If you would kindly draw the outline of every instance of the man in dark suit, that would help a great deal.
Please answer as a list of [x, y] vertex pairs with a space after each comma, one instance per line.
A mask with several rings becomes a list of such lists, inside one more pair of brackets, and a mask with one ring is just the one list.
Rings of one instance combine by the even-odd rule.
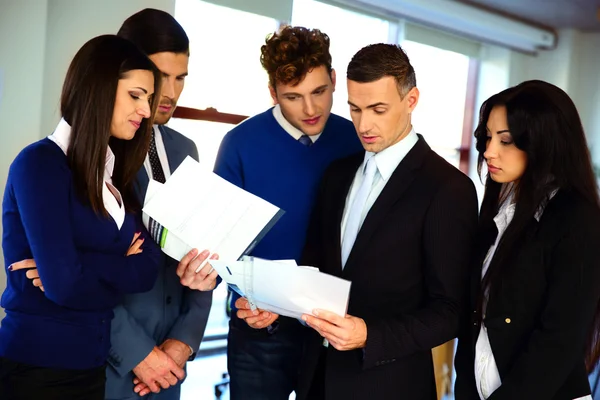
[[299, 399], [436, 399], [431, 349], [455, 337], [459, 326], [459, 315], [467, 288], [469, 262], [477, 221], [477, 201], [475, 189], [469, 178], [438, 156], [412, 128], [411, 115], [419, 100], [414, 70], [403, 50], [397, 45], [377, 44], [365, 47], [354, 56], [348, 67], [348, 93], [352, 119], [365, 152], [334, 162], [325, 174], [307, 238], [303, 264], [318, 267], [321, 271], [352, 281], [347, 316], [339, 316], [325, 310], [315, 310], [312, 315], [304, 315], [303, 319], [313, 330], [301, 368]]
[[[183, 370], [187, 361], [193, 359], [203, 337], [212, 301], [212, 292], [214, 280], [209, 281], [204, 286], [199, 274], [191, 286], [197, 290], [182, 285], [190, 286], [192, 278], [186, 273], [187, 282], [180, 278], [187, 266], [192, 271], [207, 257], [202, 254], [191, 262], [198, 251], [194, 250], [179, 263], [165, 254], [156, 284], [151, 291], [126, 297], [124, 303], [116, 309], [112, 327], [111, 338], [112, 344], [107, 371], [106, 399], [133, 399], [152, 392], [149, 398], [175, 400], [180, 399], [180, 383], [184, 375]], [[120, 29], [118, 35], [134, 42], [149, 56], [163, 74], [163, 84], [149, 152], [143, 168], [138, 172], [140, 199], [144, 199], [150, 177], [163, 183], [188, 155], [198, 161], [198, 152], [194, 142], [176, 131], [165, 126], [171, 117], [181, 94], [188, 71], [189, 41], [185, 32], [178, 22], [168, 13], [153, 9], [145, 9], [128, 18]], [[163, 229], [152, 220], [144, 221], [152, 235], [158, 243]]]

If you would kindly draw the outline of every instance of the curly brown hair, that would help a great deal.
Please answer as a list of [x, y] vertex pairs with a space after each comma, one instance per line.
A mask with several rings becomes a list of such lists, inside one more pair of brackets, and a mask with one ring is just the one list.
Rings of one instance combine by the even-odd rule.
[[332, 59], [329, 51], [330, 41], [329, 36], [317, 29], [308, 29], [304, 27], [294, 27], [285, 25], [281, 28], [279, 32], [275, 32], [267, 37], [265, 45], [261, 46], [261, 64], [268, 74], [270, 86], [275, 89], [276, 83], [296, 85], [313, 69], [320, 66], [325, 66], [330, 74], [332, 69], [331, 64]]

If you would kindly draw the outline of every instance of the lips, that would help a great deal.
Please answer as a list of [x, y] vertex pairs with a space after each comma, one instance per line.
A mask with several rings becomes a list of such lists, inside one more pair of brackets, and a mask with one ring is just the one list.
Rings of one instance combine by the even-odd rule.
[[158, 110], [162, 112], [170, 112], [173, 107], [171, 106], [173, 105], [163, 104], [161, 105], [159, 105]]
[[135, 128], [136, 130], [140, 128], [141, 122], [135, 121], [129, 121]]
[[496, 173], [501, 171], [501, 169], [493, 165], [489, 164], [488, 165], [488, 171], [491, 173]]
[[303, 122], [309, 125], [314, 125], [318, 123], [321, 117], [320, 116], [309, 119], [304, 119]]
[[362, 139], [365, 143], [370, 144], [375, 143], [377, 139], [377, 136], [361, 136]]

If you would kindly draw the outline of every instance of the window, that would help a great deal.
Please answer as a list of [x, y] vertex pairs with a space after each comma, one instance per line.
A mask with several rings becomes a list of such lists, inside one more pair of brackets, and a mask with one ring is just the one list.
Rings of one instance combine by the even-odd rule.
[[415, 70], [420, 95], [419, 102], [413, 114], [412, 121], [416, 131], [424, 136], [430, 146], [441, 156], [455, 166], [459, 166], [460, 154], [459, 150], [462, 146], [462, 138], [470, 60], [468, 56], [419, 43], [406, 40], [402, 42], [402, 48], [406, 51]]
[[384, 20], [351, 11], [312, 0], [294, 0], [292, 19], [292, 25], [297, 25], [319, 29], [330, 37], [330, 49], [333, 67], [336, 71], [337, 80], [332, 112], [350, 119], [346, 81], [346, 75], [347, 67], [354, 54], [364, 46], [374, 43], [388, 42], [390, 34], [390, 23]]
[[267, 35], [277, 30], [279, 22], [274, 19], [221, 6], [198, 0], [176, 0], [175, 17], [185, 30], [190, 40], [190, 54], [189, 75], [186, 79], [186, 86], [178, 105], [200, 109], [213, 107], [222, 112], [245, 115], [253, 115], [263, 111], [273, 104], [268, 89], [268, 78], [260, 63], [260, 49]]

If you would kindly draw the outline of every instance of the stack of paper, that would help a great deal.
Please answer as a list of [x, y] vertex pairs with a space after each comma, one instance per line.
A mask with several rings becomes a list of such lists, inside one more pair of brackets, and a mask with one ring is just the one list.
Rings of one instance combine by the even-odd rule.
[[211, 260], [210, 263], [224, 280], [241, 295], [245, 297], [258, 308], [293, 318], [300, 318], [302, 314], [311, 314], [315, 308], [331, 311], [342, 316], [346, 315], [351, 282], [334, 276], [322, 273], [314, 268], [297, 266], [295, 262], [270, 261], [254, 257], [244, 257], [244, 260], [231, 262]]
[[248, 254], [285, 212], [272, 204], [232, 184], [213, 173], [206, 171], [192, 157], [187, 157], [167, 181], [162, 185], [155, 181], [150, 181], [143, 210], [147, 217], [152, 218], [164, 227], [160, 240], [160, 245], [164, 252], [173, 258], [179, 260], [193, 248], [201, 250], [206, 249], [217, 254], [224, 260], [237, 260], [244, 254]]

